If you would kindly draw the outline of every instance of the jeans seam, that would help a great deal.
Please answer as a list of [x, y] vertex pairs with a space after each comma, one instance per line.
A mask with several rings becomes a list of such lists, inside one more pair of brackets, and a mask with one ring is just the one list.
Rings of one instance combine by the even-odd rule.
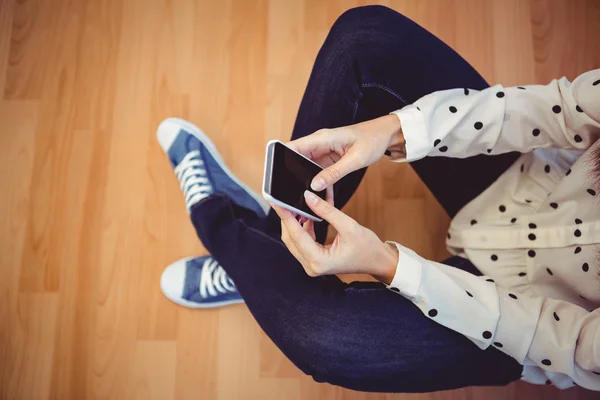
[[361, 88], [369, 88], [374, 87], [383, 90], [392, 95], [405, 104], [409, 104], [405, 99], [405, 98], [397, 93], [393, 90], [388, 87], [387, 86], [376, 83], [368, 83], [364, 84], [361, 84]]
[[363, 93], [361, 92], [356, 100], [354, 104], [354, 108], [352, 117], [352, 121], [355, 122], [356, 120], [356, 116], [357, 114], [360, 101], [363, 97]]

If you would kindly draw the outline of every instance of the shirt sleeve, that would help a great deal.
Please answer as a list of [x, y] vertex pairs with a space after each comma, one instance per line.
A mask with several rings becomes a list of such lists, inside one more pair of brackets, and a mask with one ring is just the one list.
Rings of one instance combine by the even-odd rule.
[[535, 371], [560, 387], [568, 387], [572, 382], [592, 390], [600, 390], [600, 309], [590, 312], [572, 303], [539, 296], [526, 295], [498, 287], [493, 280], [487, 277], [479, 277], [459, 269], [424, 259], [411, 250], [394, 242], [399, 252], [399, 260], [394, 278], [388, 288], [411, 300], [427, 317], [465, 336], [482, 349], [492, 346], [516, 359], [519, 363], [527, 365], [528, 372]]
[[568, 149], [588, 149], [600, 136], [600, 68], [580, 75], [572, 84], [565, 78], [554, 80], [547, 85], [522, 86], [505, 88], [500, 84], [481, 91], [466, 88], [439, 91], [425, 96], [413, 103], [393, 113], [399, 117], [405, 142], [406, 158], [390, 158], [394, 161], [414, 161], [427, 156], [440, 156], [464, 158], [480, 154], [497, 154], [515, 151], [529, 152], [536, 148], [550, 147]]

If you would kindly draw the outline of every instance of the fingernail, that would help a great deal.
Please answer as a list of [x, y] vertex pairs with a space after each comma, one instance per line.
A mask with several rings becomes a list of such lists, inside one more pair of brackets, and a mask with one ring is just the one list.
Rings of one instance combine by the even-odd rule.
[[318, 199], [318, 197], [310, 191], [306, 190], [304, 193], [305, 199], [308, 204], [314, 205], [317, 203]]
[[315, 178], [311, 184], [311, 188], [316, 191], [319, 191], [325, 188], [326, 187], [326, 183], [323, 178]]

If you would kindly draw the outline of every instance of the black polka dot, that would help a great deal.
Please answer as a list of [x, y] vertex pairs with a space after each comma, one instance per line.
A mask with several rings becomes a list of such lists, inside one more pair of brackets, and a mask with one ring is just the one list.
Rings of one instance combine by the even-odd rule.
[[540, 129], [536, 128], [534, 130], [533, 128], [532, 135], [535, 137], [539, 136], [540, 132]]
[[574, 232], [574, 236], [579, 237], [581, 236], [581, 231], [578, 229], [577, 228]]
[[582, 220], [578, 218], [577, 218], [574, 220], [575, 224], [581, 224], [582, 222]]
[[494, 342], [494, 344], [493, 342], [494, 346], [499, 347], [497, 348], [501, 348], [503, 347], [502, 343], [498, 342]]
[[548, 359], [544, 359], [540, 362], [544, 365], [549, 366], [552, 364], [550, 360]]
[[528, 199], [525, 199], [525, 202], [528, 204], [530, 204], [532, 201]]
[[439, 151], [441, 152], [445, 152], [449, 149], [448, 148], [447, 146], [443, 146], [439, 148]]
[[494, 280], [490, 278], [489, 278], [485, 280], [487, 281], [485, 282], [489, 282], [494, 283]]
[[398, 288], [394, 287], [389, 287], [390, 290], [395, 292], [399, 293], [400, 291]]
[[492, 261], [496, 261], [498, 260], [498, 256], [494, 254], [491, 255], [491, 259]]
[[600, 375], [600, 372], [591, 371], [592, 373], [596, 375]]
[[483, 338], [486, 339], [490, 339], [492, 337], [492, 333], [489, 331], [484, 331], [482, 334]]
[[527, 273], [526, 272], [522, 272], [518, 274], [519, 277], [523, 277], [527, 275]]
[[470, 292], [466, 291], [466, 292], [469, 297], [473, 297], [473, 296]]
[[529, 240], [536, 240], [536, 235], [532, 233], [531, 232], [528, 236]]
[[583, 112], [583, 111], [578, 104], [577, 106], [576, 104], [576, 110], [581, 113]]
[[524, 164], [521, 164], [520, 171], [523, 172], [524, 172]]
[[575, 135], [574, 138], [575, 142], [580, 143], [583, 141], [582, 137], [579, 135]]
[[600, 79], [598, 81], [597, 79], [594, 83], [593, 81], [593, 86], [596, 86], [600, 84]]
[[450, 105], [449, 110], [451, 113], [455, 113], [457, 112], [457, 108], [453, 106], [451, 106]]
[[557, 313], [555, 312], [554, 311], [553, 316], [556, 321], [560, 321], [560, 319]]
[[473, 225], [477, 224], [477, 220], [474, 219], [470, 221], [470, 224]]
[[469, 89], [468, 88], [464, 88], [464, 93], [465, 95], [469, 95]]
[[517, 220], [517, 218], [512, 218], [511, 221], [511, 223], [515, 223]]
[[547, 273], [552, 276], [553, 276], [553, 273], [550, 268], [546, 268]]
[[505, 95], [505, 93], [501, 91], [497, 93], [496, 92], [496, 97], [501, 98], [503, 98]]
[[492, 149], [487, 149], [487, 152], [488, 154], [492, 152]]
[[536, 252], [533, 250], [529, 250], [528, 252], [528, 256], [532, 258], [534, 258], [536, 256]]
[[506, 207], [504, 205], [500, 205], [499, 207], [499, 211], [501, 212], [505, 212], [506, 211]]
[[536, 229], [537, 227], [537, 225], [533, 223], [529, 223], [529, 225], [528, 225], [530, 229]]
[[478, 130], [482, 129], [483, 125], [481, 122], [477, 122], [474, 124], [474, 128], [477, 130]]
[[552, 384], [551, 380], [546, 380], [545, 384], [548, 385]]
[[441, 141], [440, 139], [436, 139], [434, 142], [434, 147], [436, 147]]
[[588, 263], [584, 263], [582, 266], [582, 270], [585, 272], [588, 272], [589, 270], [589, 265]]
[[428, 315], [433, 318], [433, 317], [437, 316], [438, 312], [436, 309], [431, 309], [430, 311], [429, 309]]
[[416, 109], [417, 107], [417, 110], [421, 111], [421, 110], [417, 105]]
[[569, 169], [568, 171], [567, 169], [566, 176], [570, 175], [571, 171], [571, 169]]
[[555, 209], [559, 208], [558, 207], [558, 204], [556, 202], [552, 202], [551, 204], [550, 202], [550, 206]]
[[550, 172], [550, 167], [549, 165], [545, 165], [544, 170], [547, 174], [548, 173]]
[[596, 191], [592, 189], [587, 189], [587, 191], [590, 195], [594, 196], [596, 195]]
[[581, 252], [581, 246], [580, 248], [579, 246], [575, 248], [574, 253], [575, 254], [577, 254]]
[[516, 88], [523, 90], [526, 90], [524, 87], [520, 86]]
[[558, 105], [556, 105], [552, 107], [552, 111], [557, 114], [561, 112], [562, 110], [560, 106]]
[[447, 238], [450, 239], [451, 239], [451, 234], [449, 233], [447, 233]]
[[509, 293], [508, 296], [514, 299], [518, 299], [519, 298], [515, 295], [511, 293]]

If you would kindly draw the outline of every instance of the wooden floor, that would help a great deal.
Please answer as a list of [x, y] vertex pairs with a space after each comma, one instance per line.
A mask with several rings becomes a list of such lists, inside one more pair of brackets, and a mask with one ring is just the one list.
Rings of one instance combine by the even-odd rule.
[[[288, 138], [315, 55], [334, 19], [346, 9], [365, 2], [356, 0], [0, 0], [0, 399], [465, 399], [598, 399], [597, 395], [574, 388], [565, 392], [517, 383], [504, 388], [475, 388], [425, 395], [369, 395], [313, 382], [296, 370], [264, 335], [243, 305], [210, 311], [190, 311], [174, 305], [162, 296], [158, 283], [163, 267], [181, 257], [206, 253], [190, 226], [176, 179], [155, 140], [155, 127], [166, 116], [179, 116], [195, 122], [211, 136], [234, 171], [255, 190], [260, 187], [265, 141]], [[383, 2], [419, 22], [465, 56], [492, 83], [514, 84], [541, 83], [563, 75], [573, 78], [582, 71], [600, 66], [600, 0], [400, 0]], [[449, 219], [407, 166], [383, 162], [374, 166], [346, 211], [385, 238], [399, 241], [434, 259], [444, 257], [443, 237]]]

